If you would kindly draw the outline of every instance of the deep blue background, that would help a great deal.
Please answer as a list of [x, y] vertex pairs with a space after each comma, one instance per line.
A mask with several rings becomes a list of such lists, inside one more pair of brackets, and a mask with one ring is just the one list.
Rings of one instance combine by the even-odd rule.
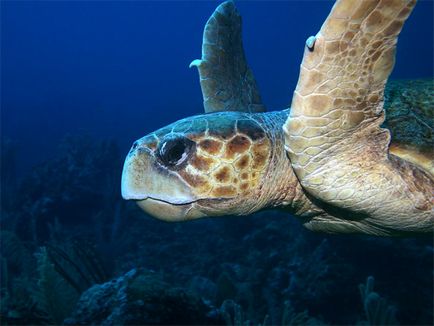
[[[93, 1], [67, 2], [63, 1], [29, 2], [1, 2], [1, 134], [15, 141], [19, 146], [21, 162], [19, 167], [24, 168], [53, 155], [60, 139], [66, 134], [80, 134], [85, 133], [99, 137], [110, 137], [119, 141], [123, 151], [127, 151], [132, 141], [153, 130], [180, 118], [202, 112], [202, 100], [196, 69], [188, 69], [189, 62], [200, 57], [203, 25], [219, 2], [105, 2]], [[317, 32], [332, 6], [331, 2], [292, 2], [238, 2], [237, 5], [243, 17], [244, 44], [248, 60], [256, 76], [265, 104], [272, 109], [280, 109], [288, 106], [297, 78], [305, 39]], [[394, 78], [430, 77], [433, 73], [433, 1], [421, 1], [406, 24], [400, 38]]]

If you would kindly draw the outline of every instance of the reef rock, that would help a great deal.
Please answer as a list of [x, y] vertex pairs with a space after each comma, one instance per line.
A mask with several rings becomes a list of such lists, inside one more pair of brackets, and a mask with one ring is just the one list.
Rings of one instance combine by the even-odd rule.
[[158, 274], [150, 271], [139, 269], [133, 269], [124, 275], [106, 283], [93, 286], [82, 294], [71, 317], [65, 320], [65, 324], [70, 325], [116, 325], [141, 324], [164, 325], [185, 325], [224, 324], [221, 315], [218, 310], [208, 305], [201, 299], [181, 288], [175, 288], [164, 282]]

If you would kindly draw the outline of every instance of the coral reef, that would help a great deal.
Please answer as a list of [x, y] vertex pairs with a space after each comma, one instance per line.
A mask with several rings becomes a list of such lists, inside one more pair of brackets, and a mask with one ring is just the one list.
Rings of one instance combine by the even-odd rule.
[[46, 248], [43, 246], [37, 254], [38, 269], [37, 267], [38, 274], [37, 289], [34, 293], [34, 300], [39, 306], [40, 310], [45, 313], [51, 324], [61, 324], [64, 318], [70, 314], [78, 298], [79, 293], [57, 272]]
[[83, 293], [72, 316], [66, 320], [64, 324], [75, 325], [154, 325], [188, 325], [223, 324], [218, 312], [206, 304], [199, 298], [180, 288], [175, 288], [163, 281], [157, 273], [141, 269], [139, 270], [133, 269], [124, 275], [107, 283], [95, 285]]
[[386, 299], [382, 298], [377, 292], [374, 292], [374, 277], [370, 276], [366, 279], [366, 284], [360, 284], [359, 288], [363, 305], [364, 311], [367, 318], [367, 323], [362, 322], [361, 324], [374, 325], [399, 325], [395, 315], [396, 313], [396, 308], [388, 303]]

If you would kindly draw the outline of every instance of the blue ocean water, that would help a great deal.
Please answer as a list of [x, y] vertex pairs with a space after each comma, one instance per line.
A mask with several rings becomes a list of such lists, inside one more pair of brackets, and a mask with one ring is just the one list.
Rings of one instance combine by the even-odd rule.
[[[2, 317], [7, 324], [56, 323], [71, 315], [78, 296], [91, 286], [117, 277], [129, 289], [137, 274], [142, 278], [131, 286], [139, 297], [148, 292], [152, 306], [146, 323], [206, 323], [214, 311], [202, 303], [218, 308], [228, 299], [235, 301], [228, 311], [243, 309], [244, 318], [258, 324], [268, 314], [268, 324], [279, 324], [284, 310], [301, 319], [301, 323], [355, 324], [366, 320], [357, 287], [373, 275], [377, 282], [375, 287], [403, 324], [432, 324], [432, 262], [433, 249], [431, 239], [380, 239], [367, 237], [331, 236], [312, 234], [287, 215], [275, 212], [261, 213], [251, 217], [198, 221], [191, 224], [168, 224], [143, 217], [143, 213], [120, 199], [118, 183], [124, 158], [133, 141], [156, 129], [184, 117], [202, 113], [203, 107], [197, 71], [187, 67], [192, 60], [200, 58], [203, 26], [220, 1], [1, 1], [1, 138], [8, 143], [2, 145], [2, 228], [6, 233], [2, 233]], [[241, 1], [236, 4], [243, 18], [243, 41], [248, 62], [256, 77], [264, 102], [270, 110], [288, 108], [296, 82], [306, 38], [316, 33], [333, 5], [331, 1]], [[397, 60], [391, 79], [427, 78], [433, 76], [433, 1], [420, 1], [399, 36]], [[51, 310], [49, 294], [43, 292], [44, 302], [36, 302], [37, 313], [26, 300], [34, 300], [41, 291], [64, 281], [71, 273], [77, 287], [61, 284], [62, 291], [72, 293], [62, 312]], [[160, 319], [176, 301], [183, 312], [170, 319]], [[181, 295], [173, 289], [184, 287], [203, 301]], [[89, 275], [84, 281], [71, 264], [76, 259], [83, 274]], [[71, 244], [77, 240], [91, 244], [78, 249]], [[75, 311], [75, 320], [91, 321]], [[100, 256], [98, 263], [82, 251]], [[129, 323], [117, 315], [112, 323]], [[95, 304], [82, 297], [84, 306]], [[201, 317], [196, 320], [185, 317], [194, 314]]]
[[[70, 2], [6, 1], [2, 3], [2, 54], [1, 58], [2, 68], [2, 135], [13, 138], [23, 147], [26, 162], [41, 161], [55, 149], [57, 140], [67, 133], [86, 133], [102, 137], [113, 137], [127, 150], [132, 140], [180, 118], [202, 112], [202, 100], [196, 69], [188, 69], [189, 62], [200, 57], [203, 26], [219, 2], [187, 1], [94, 2], [90, 1]], [[274, 2], [242, 1], [237, 4], [243, 19], [244, 45], [248, 61], [256, 77], [264, 101], [269, 109], [282, 109], [289, 105], [298, 77], [298, 71], [306, 38], [318, 31], [332, 5], [331, 1], [278, 1]], [[391, 78], [406, 78], [429, 77], [433, 75], [433, 1], [420, 1], [406, 24], [400, 37], [396, 67]]]

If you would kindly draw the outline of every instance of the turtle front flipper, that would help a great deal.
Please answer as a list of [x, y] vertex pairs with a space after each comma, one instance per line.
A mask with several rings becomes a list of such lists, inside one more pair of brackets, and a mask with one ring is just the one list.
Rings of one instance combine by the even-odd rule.
[[381, 234], [404, 234], [410, 232], [432, 232], [434, 223], [432, 194], [433, 190], [432, 176], [411, 163], [388, 154], [390, 132], [380, 127], [384, 120], [383, 102], [385, 85], [394, 65], [397, 38], [416, 1], [412, 0], [357, 0], [338, 0], [317, 35], [308, 39], [300, 72], [299, 80], [293, 96], [290, 115], [284, 125], [286, 148], [296, 174], [305, 190], [335, 216], [340, 214], [344, 219], [356, 221], [364, 225], [366, 233]]
[[200, 78], [200, 83], [203, 95], [205, 112], [231, 111], [254, 112], [264, 112], [265, 108], [262, 103], [258, 87], [252, 72], [247, 64], [243, 48], [241, 28], [241, 18], [233, 2], [227, 1], [218, 6], [206, 24], [203, 35], [202, 54], [202, 58], [194, 61], [189, 65], [198, 67]]

